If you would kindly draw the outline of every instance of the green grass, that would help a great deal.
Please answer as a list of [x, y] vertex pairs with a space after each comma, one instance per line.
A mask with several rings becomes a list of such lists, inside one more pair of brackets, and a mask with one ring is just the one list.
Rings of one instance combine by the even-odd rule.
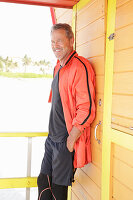
[[18, 73], [4, 72], [0, 72], [0, 76], [2, 76], [10, 78], [52, 78], [52, 75], [48, 74], [43, 75], [43, 74], [28, 73]]

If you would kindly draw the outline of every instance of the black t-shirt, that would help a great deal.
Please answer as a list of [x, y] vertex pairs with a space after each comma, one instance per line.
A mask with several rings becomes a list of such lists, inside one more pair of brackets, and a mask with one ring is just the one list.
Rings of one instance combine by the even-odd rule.
[[63, 142], [68, 136], [68, 134], [64, 117], [64, 115], [61, 100], [59, 90], [59, 72], [61, 68], [60, 66], [60, 68], [53, 80], [52, 85], [52, 103], [50, 115], [49, 124], [49, 137], [53, 140], [51, 141], [58, 142]]

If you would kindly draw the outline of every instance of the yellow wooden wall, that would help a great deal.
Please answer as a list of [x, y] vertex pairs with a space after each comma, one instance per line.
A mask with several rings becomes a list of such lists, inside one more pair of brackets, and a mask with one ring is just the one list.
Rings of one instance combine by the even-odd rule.
[[[115, 42], [114, 70], [113, 77], [113, 82], [112, 117], [112, 128], [123, 131], [126, 134], [133, 134], [133, 131], [131, 127], [133, 127], [133, 0], [117, 0], [116, 11]], [[133, 152], [129, 150], [118, 145], [114, 144], [113, 147], [112, 171], [112, 199], [119, 200], [133, 200]]]
[[[83, 169], [78, 169], [75, 176], [76, 180], [72, 188], [72, 200], [78, 199], [91, 200], [101, 200], [101, 174], [102, 152], [102, 125], [99, 126], [97, 130], [97, 136], [101, 141], [101, 145], [95, 140], [94, 133], [95, 126], [101, 121], [102, 123], [103, 115], [103, 98], [104, 82], [105, 48], [105, 22], [106, 24], [105, 15], [105, 0], [92, 0], [82, 9], [77, 11], [76, 39], [76, 49], [79, 55], [83, 56], [89, 59], [95, 71], [96, 77], [96, 105], [97, 109], [96, 114], [96, 118], [92, 125], [91, 130], [91, 139], [92, 159], [92, 163], [87, 165]], [[102, 101], [100, 106], [99, 101]]]

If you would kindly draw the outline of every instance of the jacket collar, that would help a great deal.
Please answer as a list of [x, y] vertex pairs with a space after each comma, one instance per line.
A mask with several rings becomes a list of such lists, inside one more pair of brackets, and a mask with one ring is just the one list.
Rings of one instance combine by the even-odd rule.
[[65, 65], [64, 66], [68, 64], [71, 59], [76, 55], [74, 54], [77, 54], [75, 50], [73, 51], [72, 52], [68, 57], [65, 62]]
[[[76, 55], [77, 55], [77, 53], [74, 49], [69, 55], [65, 61], [64, 67], [65, 66], [66, 66], [72, 58]], [[57, 64], [60, 64], [60, 61], [58, 59]]]

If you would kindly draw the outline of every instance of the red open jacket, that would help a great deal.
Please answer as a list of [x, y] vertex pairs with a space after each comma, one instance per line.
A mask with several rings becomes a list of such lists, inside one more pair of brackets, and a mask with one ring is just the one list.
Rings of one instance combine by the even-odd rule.
[[[95, 117], [95, 75], [93, 70], [88, 60], [80, 56], [79, 57], [75, 50], [69, 56], [66, 61], [65, 63], [67, 63], [61, 69], [59, 73], [59, 90], [63, 109], [64, 115], [65, 120], [68, 133], [70, 133], [71, 130], [73, 126], [77, 127], [81, 132], [82, 133], [80, 137], [76, 142], [74, 147], [75, 151], [74, 162], [74, 167], [76, 168], [80, 168], [92, 161], [91, 160], [90, 135], [90, 125], [94, 119]], [[55, 76], [60, 67], [60, 63], [58, 60], [54, 70], [54, 76]], [[52, 90], [50, 93], [49, 102], [51, 102], [52, 96]]]

